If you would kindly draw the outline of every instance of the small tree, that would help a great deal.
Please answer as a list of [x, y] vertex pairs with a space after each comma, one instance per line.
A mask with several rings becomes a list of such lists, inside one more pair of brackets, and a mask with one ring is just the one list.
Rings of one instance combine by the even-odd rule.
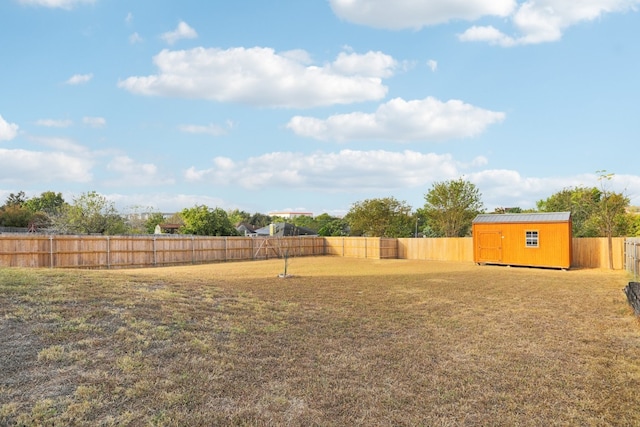
[[52, 191], [47, 191], [38, 196], [27, 199], [23, 206], [34, 214], [33, 215], [29, 222], [40, 228], [45, 228], [51, 226], [54, 217], [58, 215], [64, 207], [66, 203], [61, 193], [56, 193]]
[[602, 170], [597, 172], [599, 175], [600, 188], [601, 196], [594, 210], [594, 214], [592, 218], [596, 226], [602, 234], [607, 238], [608, 244], [609, 268], [613, 270], [613, 244], [612, 239], [614, 236], [625, 235], [630, 226], [630, 219], [626, 211], [629, 204], [629, 199], [621, 193], [617, 193], [610, 191], [607, 183], [613, 178], [614, 174]]
[[6, 205], [0, 209], [0, 226], [10, 227], [14, 227], [23, 228], [28, 226], [33, 216], [32, 212], [26, 208], [18, 204], [14, 204], [10, 205]]
[[5, 207], [14, 206], [22, 206], [25, 204], [26, 200], [26, 196], [24, 191], [21, 191], [17, 193], [10, 193], [5, 202]]
[[350, 228], [350, 234], [354, 236], [385, 237], [398, 238], [411, 236], [413, 228], [413, 217], [411, 214], [412, 208], [403, 201], [399, 201], [392, 197], [387, 198], [369, 199], [359, 202], [354, 203], [345, 218]]
[[440, 237], [464, 237], [470, 233], [473, 219], [482, 212], [483, 206], [478, 188], [472, 183], [461, 178], [460, 179], [441, 182], [435, 182], [425, 196], [425, 207], [417, 213], [426, 218], [426, 229]]
[[326, 222], [321, 225], [318, 231], [318, 236], [345, 236], [349, 235], [349, 224], [344, 219], [336, 218], [327, 222]]
[[185, 224], [180, 229], [181, 234], [189, 234], [205, 236], [233, 236], [238, 234], [230, 221], [226, 211], [220, 208], [212, 209], [204, 205], [200, 205], [189, 209], [183, 209], [180, 214]]
[[103, 196], [94, 191], [90, 191], [82, 194], [78, 197], [74, 199], [72, 205], [65, 205], [59, 214], [53, 220], [53, 228], [60, 232], [84, 234], [104, 234], [109, 235], [122, 234], [126, 231], [126, 227], [124, 219], [117, 211], [114, 203]]
[[56, 193], [52, 191], [45, 191], [39, 196], [33, 197], [27, 200], [23, 205], [33, 212], [43, 212], [49, 215], [55, 215], [66, 203], [61, 193]]

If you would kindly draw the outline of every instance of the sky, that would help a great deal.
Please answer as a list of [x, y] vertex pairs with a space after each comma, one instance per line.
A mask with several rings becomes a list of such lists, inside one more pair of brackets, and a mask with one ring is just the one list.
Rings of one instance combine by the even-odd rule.
[[[567, 187], [596, 186], [625, 194], [633, 205], [640, 206], [640, 115], [640, 0], [276, 0], [203, 1], [199, 0], [0, 0], [0, 205], [10, 193], [24, 191], [29, 198], [47, 191], [61, 192], [68, 202], [91, 190], [107, 197], [123, 213], [149, 210], [170, 213], [199, 205], [256, 212], [298, 211], [339, 216], [346, 214], [354, 203], [373, 198], [393, 197], [417, 209], [425, 205], [425, 196], [435, 183], [463, 178], [477, 186], [487, 212], [499, 207], [536, 208], [536, 203]], [[602, 180], [600, 171], [614, 174], [610, 180]]]

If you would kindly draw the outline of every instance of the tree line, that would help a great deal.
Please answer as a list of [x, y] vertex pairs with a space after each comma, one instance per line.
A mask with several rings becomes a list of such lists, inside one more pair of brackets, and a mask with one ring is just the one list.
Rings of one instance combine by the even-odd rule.
[[[462, 178], [452, 180], [435, 182], [424, 196], [424, 205], [414, 210], [412, 206], [391, 196], [354, 202], [345, 217], [336, 217], [325, 213], [314, 217], [302, 216], [290, 219], [237, 210], [227, 210], [200, 205], [181, 210], [169, 218], [149, 208], [136, 207], [133, 215], [124, 215], [118, 212], [113, 202], [94, 191], [84, 193], [69, 202], [65, 201], [61, 193], [46, 191], [38, 196], [27, 198], [24, 192], [11, 193], [0, 208], [0, 226], [21, 228], [67, 234], [100, 234], [109, 235], [132, 234], [153, 234], [158, 224], [170, 223], [179, 225], [178, 232], [183, 234], [217, 236], [233, 236], [239, 234], [236, 228], [240, 223], [253, 228], [265, 227], [274, 222], [289, 222], [296, 226], [312, 229], [322, 236], [361, 236], [399, 238], [404, 237], [463, 237], [471, 235], [472, 221], [477, 215], [485, 212], [481, 193], [476, 185]], [[518, 207], [498, 208], [492, 213], [557, 212], [568, 211], [572, 214], [573, 236], [580, 237], [640, 236], [640, 214], [631, 210], [628, 197], [621, 193], [610, 191], [607, 185], [613, 175], [599, 170], [600, 187], [568, 187], [536, 202], [536, 209], [524, 210]]]

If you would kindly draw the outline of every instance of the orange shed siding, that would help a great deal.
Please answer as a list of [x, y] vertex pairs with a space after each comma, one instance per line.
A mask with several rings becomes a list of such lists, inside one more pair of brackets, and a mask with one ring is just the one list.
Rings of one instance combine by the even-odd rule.
[[[571, 221], [566, 222], [514, 223], [483, 223], [473, 224], [474, 262], [479, 263], [489, 263], [509, 265], [532, 266], [560, 268], [570, 268], [571, 264], [572, 237], [571, 232]], [[528, 231], [537, 232], [538, 243], [536, 247], [526, 246], [526, 236]]]

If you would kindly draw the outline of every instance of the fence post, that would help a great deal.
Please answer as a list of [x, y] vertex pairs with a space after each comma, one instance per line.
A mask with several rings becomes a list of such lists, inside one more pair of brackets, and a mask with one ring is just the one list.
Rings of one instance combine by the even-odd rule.
[[106, 242], [107, 248], [106, 250], [107, 254], [107, 269], [110, 269], [110, 240], [109, 236], [106, 236]]
[[157, 237], [154, 233], [153, 240], [153, 265], [156, 266], [157, 266], [157, 252], [156, 241]]
[[195, 240], [194, 236], [191, 236], [192, 248], [192, 264], [195, 264]]
[[50, 268], [52, 268], [54, 267], [53, 262], [54, 259], [53, 254], [53, 235], [51, 235], [49, 236], [50, 244]]

